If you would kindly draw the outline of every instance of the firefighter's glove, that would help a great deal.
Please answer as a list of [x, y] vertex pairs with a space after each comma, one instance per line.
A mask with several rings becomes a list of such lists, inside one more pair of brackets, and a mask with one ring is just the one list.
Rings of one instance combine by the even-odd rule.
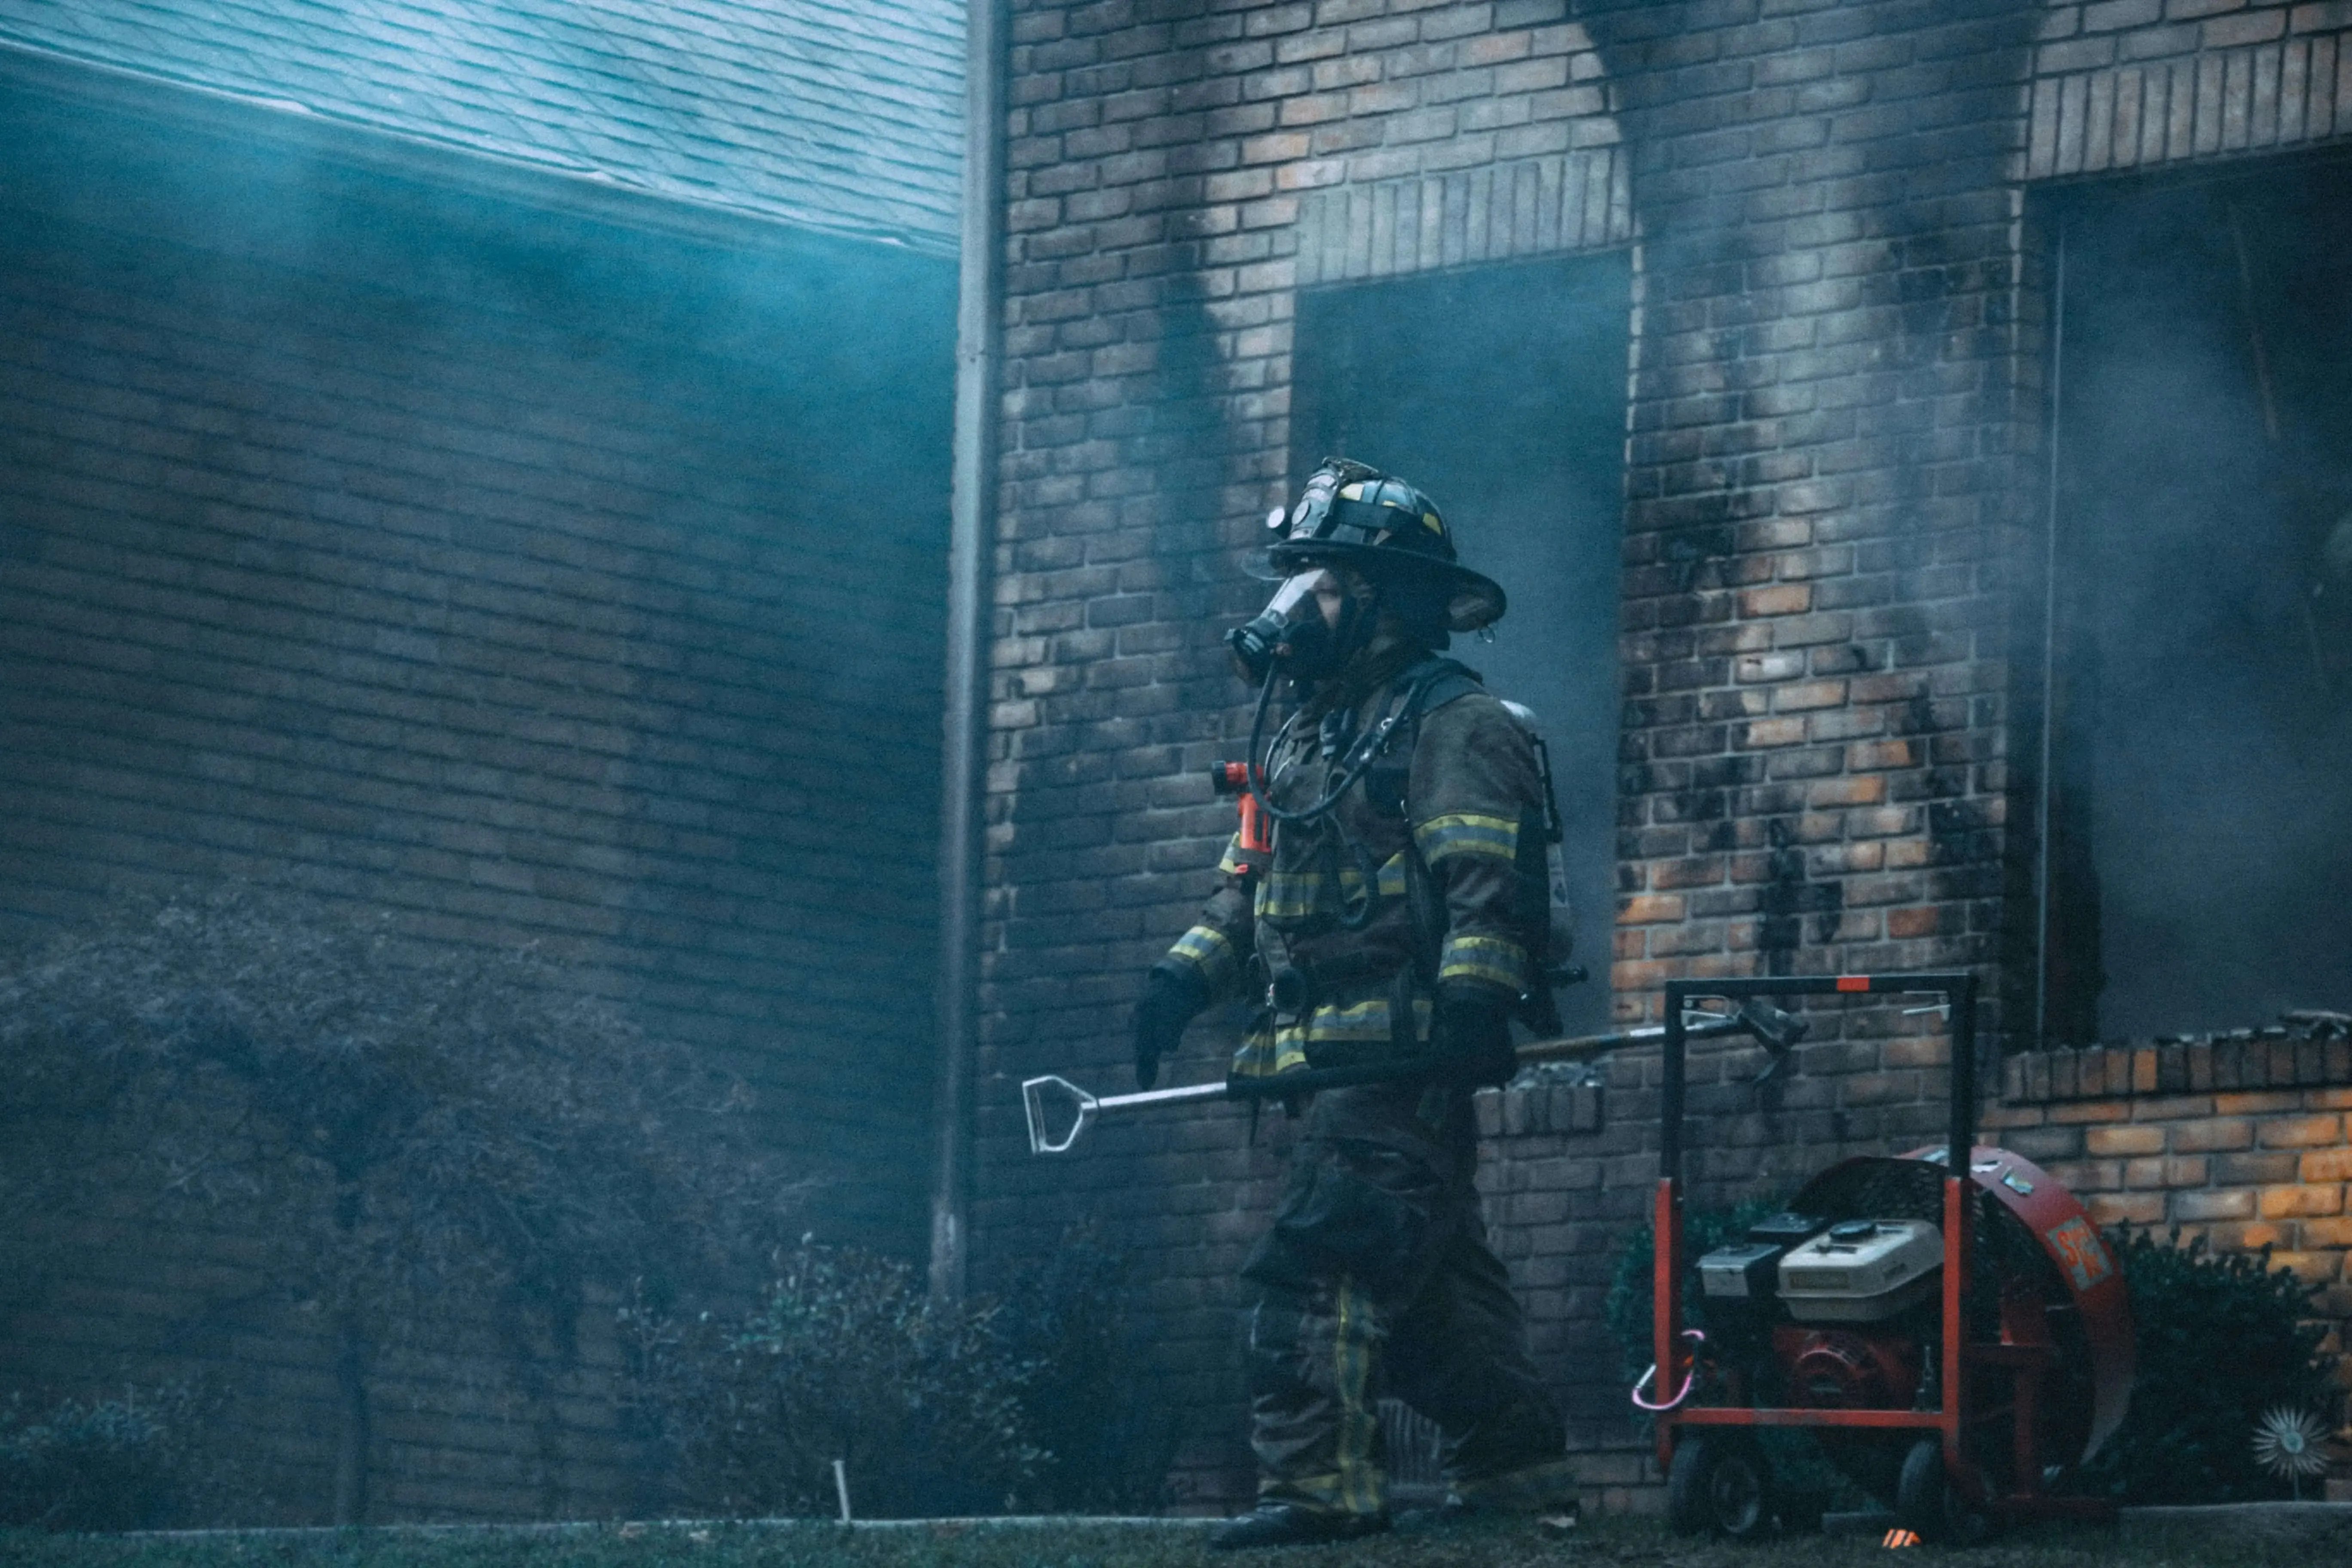
[[1517, 1053], [1509, 1031], [1507, 1003], [1497, 991], [1473, 982], [1454, 981], [1441, 984], [1435, 1003], [1431, 1042], [1444, 1076], [1452, 1081], [1475, 1086], [1500, 1086], [1517, 1071]]
[[1139, 1088], [1150, 1089], [1156, 1083], [1160, 1058], [1176, 1052], [1188, 1024], [1210, 1001], [1207, 985], [1188, 968], [1163, 963], [1150, 971], [1144, 994], [1136, 1008], [1134, 1050], [1135, 1079]]

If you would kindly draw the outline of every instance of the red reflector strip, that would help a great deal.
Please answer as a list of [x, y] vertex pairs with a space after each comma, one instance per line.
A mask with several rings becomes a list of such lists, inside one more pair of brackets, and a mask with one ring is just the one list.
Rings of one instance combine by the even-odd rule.
[[1869, 992], [1871, 982], [1867, 976], [1838, 976], [1835, 981], [1835, 990], [1842, 993]]

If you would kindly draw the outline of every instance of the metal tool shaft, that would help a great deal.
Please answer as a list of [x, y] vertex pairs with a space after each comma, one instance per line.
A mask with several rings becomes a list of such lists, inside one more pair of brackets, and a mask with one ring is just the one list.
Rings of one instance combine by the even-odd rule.
[[[1069, 1151], [1093, 1118], [1107, 1113], [1226, 1100], [1255, 1100], [1291, 1098], [1331, 1088], [1427, 1081], [1438, 1075], [1436, 1065], [1423, 1058], [1297, 1070], [1261, 1079], [1237, 1078], [1193, 1085], [1097, 1097], [1055, 1075], [1027, 1079], [1021, 1087], [1032, 1153], [1056, 1153]], [[1664, 1040], [1667, 1030], [1663, 1024], [1596, 1036], [1534, 1041], [1517, 1047], [1517, 1060], [1527, 1064], [1593, 1058], [1620, 1048]], [[1709, 1017], [1684, 1028], [1684, 1038], [1697, 1039], [1743, 1033], [1754, 1033], [1778, 1051], [1802, 1035], [1801, 1021], [1745, 1008], [1740, 1014]], [[1048, 1129], [1051, 1100], [1066, 1105], [1070, 1125], [1057, 1139]]]

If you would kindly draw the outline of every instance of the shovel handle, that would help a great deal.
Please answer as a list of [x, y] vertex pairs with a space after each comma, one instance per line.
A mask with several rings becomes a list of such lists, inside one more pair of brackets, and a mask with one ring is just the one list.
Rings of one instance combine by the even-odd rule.
[[[1402, 1060], [1291, 1071], [1276, 1077], [1227, 1079], [1194, 1085], [1098, 1097], [1055, 1074], [1024, 1079], [1022, 1089], [1028, 1142], [1033, 1155], [1068, 1152], [1095, 1116], [1108, 1112], [1225, 1100], [1255, 1100], [1285, 1098], [1340, 1087], [1424, 1081], [1436, 1075], [1428, 1061]], [[1622, 1047], [1663, 1040], [1664, 1026], [1650, 1026], [1606, 1035], [1531, 1042], [1517, 1047], [1516, 1055], [1522, 1063], [1593, 1058]], [[1696, 1039], [1743, 1033], [1767, 1034], [1777, 1023], [1801, 1037], [1803, 1024], [1782, 1014], [1766, 1021], [1744, 1012], [1685, 1026], [1685, 1039]], [[1069, 1117], [1066, 1129], [1055, 1134], [1056, 1106]]]
[[[1598, 1036], [1533, 1041], [1517, 1047], [1517, 1058], [1524, 1063], [1589, 1059], [1622, 1047], [1662, 1041], [1667, 1032], [1662, 1024]], [[1699, 1039], [1750, 1032], [1751, 1021], [1744, 1015], [1725, 1016], [1701, 1015], [1706, 1021], [1689, 1024], [1685, 1030], [1685, 1039]]]

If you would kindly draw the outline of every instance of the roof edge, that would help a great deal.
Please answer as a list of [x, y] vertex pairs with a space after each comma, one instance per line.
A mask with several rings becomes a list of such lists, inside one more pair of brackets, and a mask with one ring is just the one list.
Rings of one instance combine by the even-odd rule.
[[554, 214], [595, 219], [733, 247], [764, 248], [807, 235], [862, 242], [951, 260], [958, 251], [954, 241], [806, 214], [788, 215], [718, 200], [702, 200], [646, 188], [596, 167], [500, 153], [459, 141], [318, 111], [297, 100], [250, 94], [32, 44], [0, 32], [0, 89], [19, 88], [80, 105], [142, 117], [175, 128], [260, 136], [278, 145], [370, 171], [429, 179], [473, 195], [506, 199]]

